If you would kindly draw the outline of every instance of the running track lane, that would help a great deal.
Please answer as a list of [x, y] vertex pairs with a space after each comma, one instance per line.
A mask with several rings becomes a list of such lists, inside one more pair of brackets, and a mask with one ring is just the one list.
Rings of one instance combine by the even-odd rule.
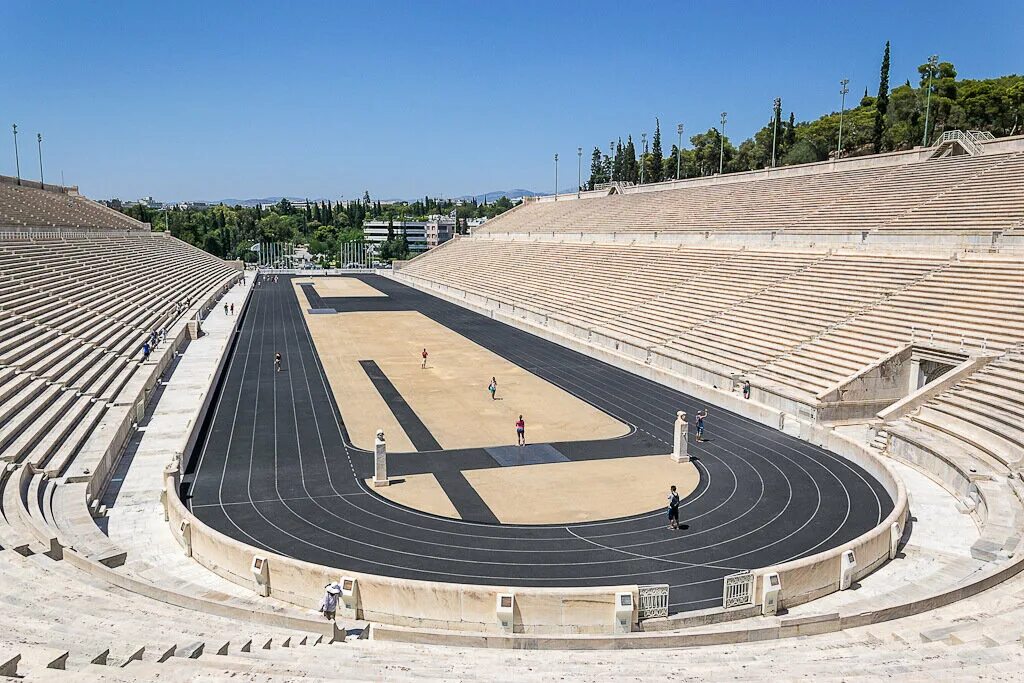
[[[707, 443], [689, 445], [702, 477], [698, 488], [683, 501], [680, 516], [685, 531], [667, 531], [664, 510], [604, 522], [539, 526], [491, 525], [442, 518], [399, 506], [370, 492], [361, 481], [372, 474], [372, 455], [351, 446], [288, 277], [255, 289], [199, 453], [190, 505], [200, 519], [236, 539], [279, 554], [349, 570], [411, 579], [541, 587], [663, 583], [671, 585], [670, 608], [674, 612], [721, 605], [722, 581], [726, 574], [806, 556], [846, 543], [880, 522], [893, 508], [882, 486], [856, 465], [815, 446], [720, 409], [712, 408]], [[677, 409], [692, 414], [704, 404], [686, 395], [384, 278], [361, 277], [391, 298], [328, 299], [337, 310], [417, 310], [612, 415], [671, 451], [671, 427]], [[274, 373], [273, 352], [284, 355], [284, 372]], [[570, 445], [558, 445], [572, 459], [575, 449]], [[585, 484], [567, 495], [587, 495]], [[418, 458], [445, 458], [442, 452]]]

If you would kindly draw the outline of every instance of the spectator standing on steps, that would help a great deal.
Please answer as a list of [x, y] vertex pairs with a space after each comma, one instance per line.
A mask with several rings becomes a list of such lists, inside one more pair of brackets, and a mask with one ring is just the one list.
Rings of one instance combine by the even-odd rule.
[[225, 302], [223, 306], [225, 316], [227, 316], [228, 315], [229, 309], [228, 303]]
[[680, 498], [675, 485], [671, 485], [667, 499], [668, 501], [668, 511], [669, 529], [679, 529], [679, 512]]
[[274, 359], [275, 371], [279, 373], [282, 369], [282, 356], [280, 352], [276, 352]]
[[325, 586], [325, 593], [320, 605], [319, 610], [327, 620], [334, 621], [336, 616], [336, 612], [338, 601], [338, 597], [341, 592], [340, 584], [332, 583]]
[[142, 347], [143, 357], [144, 362], [148, 360], [151, 350], [148, 341], [143, 343]]
[[233, 317], [235, 311], [234, 310], [235, 307], [233, 302], [230, 305], [230, 313]]
[[696, 442], [703, 442], [704, 438], [705, 420], [708, 414], [707, 408], [702, 408], [696, 415]]
[[745, 380], [742, 387], [743, 395], [743, 399], [750, 399], [751, 388], [749, 380]]

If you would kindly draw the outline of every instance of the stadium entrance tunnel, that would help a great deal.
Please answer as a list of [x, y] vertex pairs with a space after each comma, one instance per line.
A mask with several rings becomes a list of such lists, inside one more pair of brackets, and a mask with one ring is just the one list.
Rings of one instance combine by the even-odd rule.
[[999, 354], [982, 351], [970, 352], [958, 347], [943, 344], [912, 342], [818, 394], [817, 419], [824, 423], [874, 420], [884, 414], [891, 418], [894, 408], [907, 408], [916, 405], [982, 367]]
[[[324, 583], [348, 575], [356, 579], [355, 612], [368, 619], [425, 627], [495, 630], [497, 596], [512, 594], [517, 628], [535, 632], [610, 631], [621, 592], [639, 598], [639, 586], [666, 586], [669, 613], [722, 607], [725, 576], [748, 572], [751, 601], [758, 601], [764, 572], [778, 573], [782, 606], [798, 604], [840, 589], [841, 554], [856, 552], [856, 576], [864, 576], [889, 559], [891, 525], [906, 521], [906, 498], [901, 482], [883, 461], [865, 447], [837, 436], [823, 437], [820, 446], [780, 432], [751, 411], [749, 418], [714, 405], [381, 276], [357, 276], [365, 287], [317, 284], [324, 308], [334, 314], [309, 314], [306, 295], [285, 275], [254, 288], [193, 459], [196, 462], [189, 500], [171, 515], [172, 529], [189, 520], [192, 557], [221, 575], [251, 587], [254, 556], [266, 559], [270, 594], [309, 608], [320, 599]], [[463, 437], [447, 423], [452, 412], [431, 410], [444, 402], [467, 357], [486, 358], [488, 354], [523, 375], [518, 385], [531, 391], [556, 391], [628, 428], [627, 434], [591, 440], [553, 438], [514, 446], [514, 422], [509, 422], [505, 446], [445, 447], [445, 440]], [[369, 357], [391, 382], [374, 384], [358, 361], [336, 378], [326, 371], [323, 348], [309, 325], [344, 326], [369, 312], [428, 318], [423, 328], [452, 343], [431, 346], [428, 363], [421, 364], [419, 340], [410, 340], [410, 358]], [[440, 448], [388, 451], [388, 478], [419, 482], [408, 487], [418, 500], [399, 500], [403, 483], [381, 489], [366, 483], [374, 477], [374, 453], [353, 445], [349, 424], [360, 424], [361, 406], [339, 400], [358, 381], [367, 407], [390, 408], [393, 430], [404, 430], [414, 445], [435, 442]], [[644, 464], [673, 451], [675, 417], [709, 408], [704, 439], [698, 442], [691, 424], [687, 440], [690, 464], [667, 472], [662, 468], [634, 487]], [[527, 418], [527, 437], [544, 419], [545, 406], [529, 393], [513, 394], [516, 383], [498, 381], [507, 402], [501, 409], [485, 390], [492, 373], [479, 367], [473, 410], [505, 410], [513, 403]], [[678, 530], [668, 527], [666, 495], [674, 482], [682, 496]], [[531, 497], [543, 486], [561, 506], [540, 505]], [[643, 497], [627, 507], [630, 489]], [[274, 353], [282, 353], [282, 368], [275, 368]]]

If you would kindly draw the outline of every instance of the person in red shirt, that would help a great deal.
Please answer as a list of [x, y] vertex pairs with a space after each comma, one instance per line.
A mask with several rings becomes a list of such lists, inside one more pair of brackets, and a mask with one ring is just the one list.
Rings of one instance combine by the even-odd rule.
[[519, 415], [519, 417], [515, 424], [516, 428], [517, 438], [517, 442], [518, 446], [525, 446], [525, 423], [522, 415]]
[[421, 353], [422, 358], [421, 369], [425, 369], [427, 361], [428, 355], [427, 349], [425, 348], [424, 347]]

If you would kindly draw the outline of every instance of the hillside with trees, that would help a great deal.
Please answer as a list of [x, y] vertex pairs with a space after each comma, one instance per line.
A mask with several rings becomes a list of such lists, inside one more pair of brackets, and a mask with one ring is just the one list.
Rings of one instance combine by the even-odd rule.
[[[890, 44], [886, 43], [881, 61], [879, 87], [875, 95], [866, 92], [844, 112], [835, 111], [813, 120], [798, 121], [794, 111], [785, 116], [780, 98], [766, 125], [738, 145], [715, 127], [688, 137], [691, 147], [680, 150], [674, 143], [666, 156], [662, 151], [662, 129], [657, 118], [646, 149], [630, 136], [618, 139], [611, 154], [596, 146], [592, 151], [589, 187], [611, 181], [647, 183], [676, 178], [677, 169], [681, 178], [718, 174], [720, 162], [724, 173], [754, 170], [772, 166], [774, 142], [774, 165], [781, 166], [822, 161], [839, 156], [846, 157], [909, 149], [924, 143], [926, 120], [929, 144], [947, 130], [985, 130], [998, 137], [1024, 133], [1024, 76], [1014, 75], [978, 80], [957, 80], [956, 68], [951, 62], [928, 61], [918, 67], [918, 83], [908, 82], [889, 88]], [[838, 151], [840, 120], [842, 117], [842, 149]]]

